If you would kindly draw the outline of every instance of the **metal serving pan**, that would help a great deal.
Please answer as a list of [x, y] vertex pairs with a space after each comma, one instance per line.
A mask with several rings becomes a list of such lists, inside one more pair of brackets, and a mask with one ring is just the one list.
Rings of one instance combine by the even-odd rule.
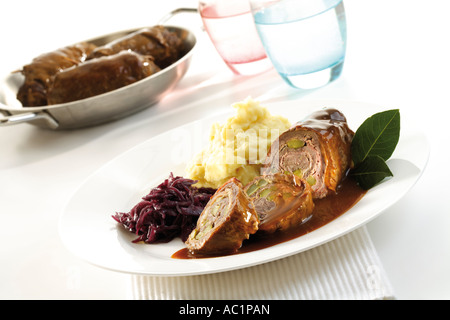
[[[181, 27], [169, 26], [164, 26], [170, 30], [178, 34], [184, 42], [185, 51], [183, 56], [178, 61], [158, 72], [146, 78], [127, 86], [102, 94], [84, 99], [67, 103], [38, 107], [24, 107], [16, 98], [16, 94], [25, 78], [19, 73], [10, 73], [0, 84], [0, 114], [4, 115], [0, 120], [0, 126], [12, 125], [26, 122], [39, 127], [55, 130], [60, 129], [73, 129], [96, 125], [122, 118], [144, 109], [156, 103], [176, 85], [188, 70], [196, 43], [196, 36], [190, 31]], [[86, 41], [100, 46], [143, 28], [141, 28], [112, 33]]]

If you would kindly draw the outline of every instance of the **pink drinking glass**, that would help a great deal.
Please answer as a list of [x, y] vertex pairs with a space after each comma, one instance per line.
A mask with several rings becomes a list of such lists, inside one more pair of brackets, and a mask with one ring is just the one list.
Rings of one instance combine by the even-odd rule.
[[227, 65], [235, 74], [242, 75], [251, 75], [260, 73], [270, 69], [272, 65], [266, 54], [256, 29], [252, 15], [250, 6], [248, 0], [199, 0], [199, 12], [206, 30], [212, 42], [220, 55]]

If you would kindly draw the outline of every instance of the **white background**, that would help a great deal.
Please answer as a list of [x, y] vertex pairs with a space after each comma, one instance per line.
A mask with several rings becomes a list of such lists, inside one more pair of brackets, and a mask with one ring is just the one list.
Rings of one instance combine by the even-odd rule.
[[[64, 248], [57, 233], [58, 218], [73, 193], [88, 176], [108, 161], [135, 145], [171, 128], [227, 108], [232, 103], [251, 95], [255, 97], [275, 88], [281, 99], [344, 99], [369, 102], [399, 108], [417, 127], [428, 135], [431, 151], [428, 166], [420, 180], [403, 199], [368, 225], [371, 236], [398, 299], [450, 299], [450, 194], [448, 165], [449, 161], [449, 120], [450, 50], [448, 33], [450, 29], [450, 2], [434, 0], [429, 1], [345, 0], [348, 29], [347, 56], [342, 77], [328, 86], [305, 94], [288, 88], [273, 71], [254, 77], [236, 77], [224, 65], [200, 28], [200, 21], [197, 15], [174, 18], [173, 24], [179, 23], [198, 33], [199, 44], [190, 70], [174, 91], [157, 105], [125, 119], [97, 127], [73, 131], [48, 131], [26, 124], [0, 128], [0, 299], [130, 299], [129, 275], [101, 269], [79, 260]], [[0, 72], [5, 75], [39, 54], [69, 44], [117, 30], [153, 25], [165, 14], [176, 7], [196, 7], [196, 1], [92, 1], [80, 0], [75, 3], [48, 0], [34, 1], [18, 0], [0, 4], [0, 44]]]

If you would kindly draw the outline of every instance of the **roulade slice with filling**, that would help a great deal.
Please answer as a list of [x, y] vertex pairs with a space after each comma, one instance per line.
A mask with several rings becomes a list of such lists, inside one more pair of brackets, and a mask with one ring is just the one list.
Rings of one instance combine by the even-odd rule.
[[196, 227], [191, 233], [185, 243], [191, 253], [212, 254], [217, 254], [232, 253], [236, 251], [241, 247], [244, 240], [249, 238], [250, 234], [254, 234], [258, 229], [259, 219], [252, 203], [243, 190], [242, 184], [235, 178], [231, 178], [217, 190], [200, 215]]
[[346, 117], [339, 111], [335, 109], [323, 109], [313, 113], [303, 121], [297, 123], [287, 131], [281, 134], [279, 138], [271, 145], [263, 171], [265, 175], [277, 172], [290, 173], [304, 179], [311, 185], [314, 199], [326, 197], [329, 192], [335, 191], [351, 165], [351, 143], [355, 132], [348, 128]]
[[259, 230], [265, 232], [271, 233], [278, 230], [282, 231], [290, 229], [290, 228], [301, 224], [310, 218], [314, 209], [314, 205], [310, 186], [307, 182], [292, 174], [275, 173], [275, 174], [257, 177], [245, 187], [245, 191], [252, 200], [259, 218], [260, 219]]

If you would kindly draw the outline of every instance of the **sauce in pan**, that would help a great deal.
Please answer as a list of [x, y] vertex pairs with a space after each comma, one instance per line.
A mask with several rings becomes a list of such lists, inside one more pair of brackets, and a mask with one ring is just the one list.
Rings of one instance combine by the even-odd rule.
[[[241, 248], [236, 252], [231, 254], [239, 254], [262, 249], [297, 238], [319, 228], [345, 213], [361, 199], [365, 195], [366, 191], [360, 188], [352, 178], [346, 178], [338, 188], [337, 192], [322, 199], [315, 200], [315, 207], [311, 218], [298, 226], [284, 231], [279, 231], [269, 234], [257, 233], [253, 235], [247, 240], [245, 240]], [[202, 255], [190, 253], [186, 247], [172, 254], [172, 258], [179, 259], [187, 259], [210, 258], [224, 255]]]

